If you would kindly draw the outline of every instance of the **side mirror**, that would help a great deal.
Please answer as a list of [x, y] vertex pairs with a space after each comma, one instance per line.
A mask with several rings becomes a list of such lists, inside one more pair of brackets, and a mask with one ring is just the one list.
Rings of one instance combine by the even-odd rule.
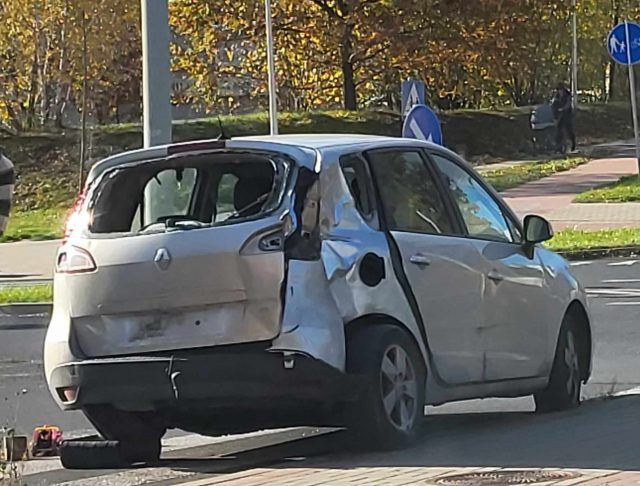
[[544, 242], [550, 240], [554, 234], [551, 224], [543, 217], [535, 215], [527, 215], [524, 219], [524, 230], [525, 242], [528, 244], [535, 244]]

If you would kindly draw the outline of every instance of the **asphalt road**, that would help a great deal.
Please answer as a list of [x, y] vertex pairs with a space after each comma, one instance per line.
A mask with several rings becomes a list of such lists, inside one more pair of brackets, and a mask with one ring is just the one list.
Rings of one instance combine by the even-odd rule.
[[[640, 308], [640, 260], [593, 261], [574, 263], [575, 274], [588, 289], [590, 295], [595, 345], [594, 371], [591, 382], [584, 389], [585, 398], [601, 397], [640, 386], [640, 328], [637, 315]], [[67, 432], [83, 432], [91, 429], [81, 413], [61, 413], [50, 398], [42, 377], [42, 344], [44, 336], [41, 319], [36, 317], [19, 320], [0, 317], [0, 425], [17, 423], [19, 431], [28, 432], [36, 425], [46, 423], [59, 425]], [[489, 399], [457, 403], [428, 409], [433, 414], [448, 414], [448, 417], [431, 417], [430, 422], [436, 432], [445, 430], [449, 433], [459, 427], [477, 429], [483, 434], [488, 433], [483, 424], [495, 424], [498, 430], [507, 429], [514, 417], [531, 417], [527, 413], [534, 409], [531, 398], [516, 399]], [[591, 419], [596, 417], [595, 407], [588, 408]], [[251, 448], [255, 440], [248, 437], [245, 446]], [[71, 474], [65, 480], [78, 477]], [[487, 414], [478, 417], [479, 411]]]

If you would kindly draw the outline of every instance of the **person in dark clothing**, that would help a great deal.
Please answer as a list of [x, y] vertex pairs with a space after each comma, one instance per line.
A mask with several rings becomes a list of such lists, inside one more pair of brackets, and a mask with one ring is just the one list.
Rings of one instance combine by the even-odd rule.
[[9, 215], [11, 207], [13, 194], [13, 189], [15, 182], [15, 172], [11, 161], [0, 153], [0, 237], [6, 229], [9, 219]]
[[564, 83], [560, 82], [556, 89], [553, 100], [552, 105], [554, 117], [557, 121], [556, 136], [556, 143], [559, 151], [563, 153], [563, 141], [565, 133], [571, 141], [571, 151], [576, 151], [576, 138], [573, 123], [573, 113], [572, 94], [567, 88]]

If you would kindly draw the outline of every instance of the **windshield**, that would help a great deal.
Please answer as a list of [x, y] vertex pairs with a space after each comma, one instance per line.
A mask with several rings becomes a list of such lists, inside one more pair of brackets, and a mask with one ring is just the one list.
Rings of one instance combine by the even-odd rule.
[[166, 161], [152, 162], [112, 170], [101, 177], [89, 206], [91, 217], [90, 232], [99, 234], [110, 233], [143, 233], [183, 229], [194, 229], [232, 223], [260, 217], [278, 207], [282, 197], [288, 166], [284, 161], [263, 156], [243, 154], [227, 154], [190, 156]]

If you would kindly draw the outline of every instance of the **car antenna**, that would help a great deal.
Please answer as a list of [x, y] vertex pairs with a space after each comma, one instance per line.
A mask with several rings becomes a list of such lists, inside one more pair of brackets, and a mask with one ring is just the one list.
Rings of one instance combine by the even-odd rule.
[[219, 129], [219, 134], [216, 140], [230, 140], [230, 137], [228, 137], [224, 130], [224, 129], [220, 115], [216, 118], [218, 119]]

